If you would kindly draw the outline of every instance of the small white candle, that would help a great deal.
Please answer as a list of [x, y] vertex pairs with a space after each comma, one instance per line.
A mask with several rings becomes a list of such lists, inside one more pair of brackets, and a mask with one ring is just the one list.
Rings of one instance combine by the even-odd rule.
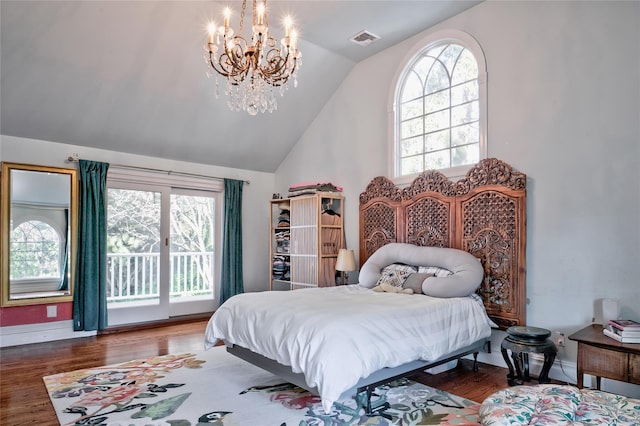
[[264, 19], [265, 7], [264, 3], [258, 3], [257, 6], [257, 25], [263, 25], [264, 23]]
[[209, 44], [213, 44], [214, 40], [214, 34], [216, 30], [216, 26], [215, 23], [211, 22], [210, 22], [207, 27], [208, 33], [208, 42]]
[[292, 24], [292, 20], [290, 16], [286, 16], [284, 21], [285, 27], [285, 37], [290, 37], [291, 28]]
[[226, 7], [224, 10], [224, 25], [225, 29], [229, 27], [231, 11], [229, 7]]

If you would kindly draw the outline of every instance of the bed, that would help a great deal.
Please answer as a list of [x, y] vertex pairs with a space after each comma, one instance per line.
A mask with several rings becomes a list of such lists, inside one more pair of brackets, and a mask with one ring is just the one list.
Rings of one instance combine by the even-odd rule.
[[[372, 406], [371, 397], [374, 387], [415, 371], [429, 368], [487, 348], [492, 326], [503, 327], [524, 320], [520, 310], [524, 281], [520, 275], [523, 270], [523, 233], [519, 226], [524, 224], [523, 193], [524, 178], [502, 162], [493, 160], [480, 163], [458, 183], [449, 182], [438, 172], [427, 172], [416, 179], [412, 185], [401, 190], [382, 178], [375, 178], [360, 197], [360, 283], [354, 285], [280, 292], [247, 293], [232, 297], [216, 310], [206, 329], [205, 346], [210, 347], [223, 340], [230, 352], [320, 396], [325, 411], [329, 412], [334, 401], [344, 396], [365, 393], [364, 405], [368, 415], [373, 415], [385, 408]], [[466, 203], [483, 222], [474, 228], [484, 231], [476, 240], [456, 245], [456, 237], [459, 233], [460, 203]], [[386, 276], [396, 279], [403, 264], [416, 269], [403, 277], [419, 276], [415, 294], [379, 290]], [[435, 206], [433, 200], [442, 214], [438, 219], [421, 205]], [[516, 201], [517, 207], [512, 202], [502, 205], [505, 197]], [[391, 211], [391, 221], [380, 214]], [[487, 314], [490, 309], [495, 315], [490, 319]], [[427, 273], [419, 268], [434, 268]], [[437, 234], [448, 238], [430, 238]], [[394, 289], [402, 288], [407, 279]]]
[[[329, 411], [334, 401], [350, 394], [353, 390], [420, 368], [426, 368], [434, 362], [472, 351], [479, 351], [490, 334], [490, 324], [481, 303], [470, 297], [448, 299], [435, 297], [376, 292], [358, 285], [304, 289], [287, 292], [248, 293], [233, 297], [216, 311], [207, 328], [207, 344], [214, 345], [221, 336], [231, 352], [320, 395], [325, 411]], [[303, 375], [296, 378], [288, 377], [285, 366], [290, 366], [291, 372]], [[266, 360], [273, 360], [277, 364], [265, 365]], [[273, 371], [279, 365], [284, 368]]]

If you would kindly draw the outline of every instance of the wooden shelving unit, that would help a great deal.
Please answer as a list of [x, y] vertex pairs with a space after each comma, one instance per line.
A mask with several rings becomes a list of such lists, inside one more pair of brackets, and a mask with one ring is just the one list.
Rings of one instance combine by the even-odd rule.
[[312, 287], [335, 286], [335, 267], [338, 251], [344, 244], [343, 213], [343, 196], [336, 192], [325, 192], [310, 195], [303, 195], [286, 199], [271, 200], [271, 248], [270, 252], [271, 264], [271, 290], [289, 290]]

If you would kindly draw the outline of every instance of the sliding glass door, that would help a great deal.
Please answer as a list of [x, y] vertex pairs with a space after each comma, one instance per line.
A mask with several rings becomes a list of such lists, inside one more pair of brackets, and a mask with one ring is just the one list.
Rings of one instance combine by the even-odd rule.
[[215, 308], [216, 258], [216, 193], [196, 190], [188, 190], [134, 183], [109, 184], [108, 193], [107, 234], [108, 255], [107, 274], [107, 294], [109, 326], [165, 319], [176, 316], [211, 311]]

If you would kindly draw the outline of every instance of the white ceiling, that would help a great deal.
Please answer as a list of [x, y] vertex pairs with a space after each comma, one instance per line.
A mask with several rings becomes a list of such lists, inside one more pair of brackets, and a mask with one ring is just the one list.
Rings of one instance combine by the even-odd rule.
[[[238, 16], [241, 2], [187, 1], [0, 1], [0, 24], [0, 132], [5, 135], [44, 140], [199, 163], [273, 173], [354, 65], [354, 64], [476, 4], [482, 0], [345, 1], [331, 0], [268, 1], [270, 30], [281, 37], [280, 17], [290, 13], [301, 33], [299, 47], [303, 54], [298, 87], [290, 87], [278, 103], [278, 111], [253, 116], [228, 110], [224, 93], [224, 80], [220, 79], [220, 99], [215, 98], [215, 78], [206, 78], [206, 65], [203, 58], [207, 21], [220, 20], [223, 7], [229, 4]], [[367, 30], [382, 38], [365, 48], [348, 40], [362, 30]]]

